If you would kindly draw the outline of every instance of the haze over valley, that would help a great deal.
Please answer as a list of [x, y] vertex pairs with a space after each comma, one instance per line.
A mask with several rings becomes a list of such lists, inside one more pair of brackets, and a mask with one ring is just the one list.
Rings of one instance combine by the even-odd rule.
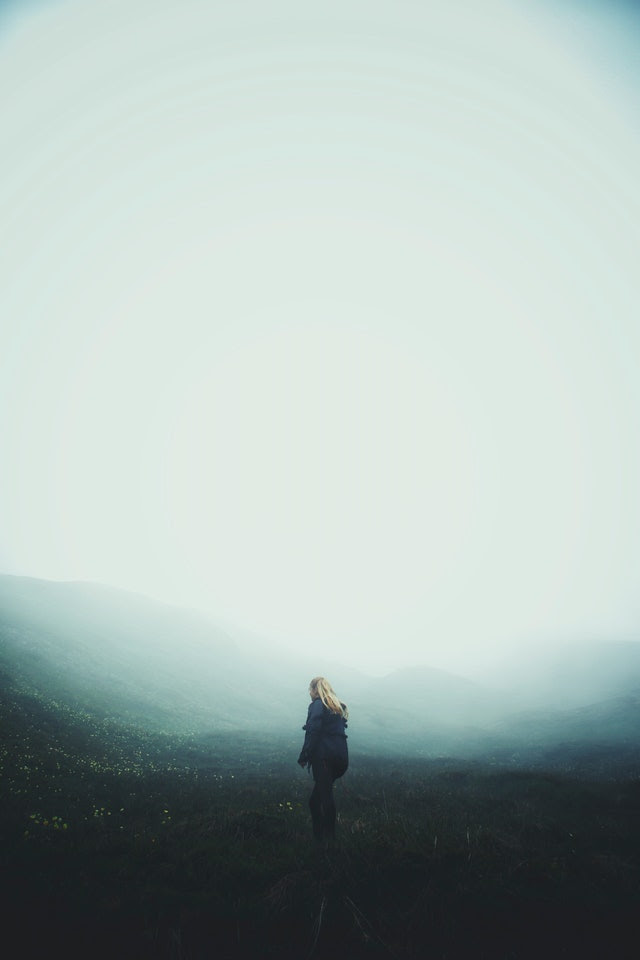
[[127, 725], [152, 731], [216, 736], [239, 733], [288, 745], [292, 761], [306, 713], [308, 679], [325, 673], [349, 705], [352, 754], [434, 757], [515, 756], [520, 763], [540, 761], [548, 750], [611, 746], [632, 753], [640, 733], [640, 643], [587, 643], [541, 657], [526, 673], [492, 684], [434, 668], [399, 669], [383, 677], [370, 676], [334, 661], [276, 651], [265, 654], [262, 647], [245, 643], [204, 616], [123, 591], [87, 583], [57, 583], [2, 575], [0, 579], [0, 631], [3, 683], [28, 695]]

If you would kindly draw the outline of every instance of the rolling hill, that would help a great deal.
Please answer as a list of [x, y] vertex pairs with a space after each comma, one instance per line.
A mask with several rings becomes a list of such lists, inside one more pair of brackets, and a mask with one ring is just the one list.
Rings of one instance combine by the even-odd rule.
[[[306, 685], [316, 669], [311, 657], [251, 647], [203, 615], [105, 586], [81, 582], [63, 583], [0, 575], [0, 683], [50, 704], [61, 703], [96, 716], [158, 732], [216, 735], [233, 732], [281, 738], [299, 735], [306, 711]], [[575, 646], [549, 662], [540, 661], [530, 673], [506, 690], [426, 667], [397, 671], [378, 679], [333, 664], [330, 675], [350, 703], [350, 745], [366, 753], [410, 754], [422, 756], [491, 754], [539, 756], [563, 743], [573, 749], [614, 744], [630, 746], [640, 740], [640, 643]]]

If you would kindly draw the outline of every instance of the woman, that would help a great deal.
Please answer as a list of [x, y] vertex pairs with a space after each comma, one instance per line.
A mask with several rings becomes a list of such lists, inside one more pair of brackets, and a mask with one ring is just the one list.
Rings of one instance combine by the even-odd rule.
[[311, 811], [314, 839], [320, 843], [334, 840], [336, 813], [333, 791], [333, 782], [344, 774], [348, 766], [347, 736], [345, 732], [348, 714], [347, 706], [340, 702], [328, 681], [322, 677], [316, 677], [310, 682], [309, 691], [311, 702], [308, 709], [307, 722], [303, 728], [306, 732], [303, 746], [297, 762], [303, 767], [310, 765], [315, 783], [308, 803]]

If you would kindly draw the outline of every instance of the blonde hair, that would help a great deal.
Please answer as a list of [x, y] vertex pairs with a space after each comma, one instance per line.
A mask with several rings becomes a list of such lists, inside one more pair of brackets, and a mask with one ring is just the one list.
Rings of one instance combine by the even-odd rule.
[[310, 681], [309, 688], [310, 693], [313, 698], [319, 697], [324, 705], [332, 712], [342, 716], [346, 719], [348, 716], [348, 711], [346, 705], [339, 700], [328, 680], [323, 677], [315, 677]]

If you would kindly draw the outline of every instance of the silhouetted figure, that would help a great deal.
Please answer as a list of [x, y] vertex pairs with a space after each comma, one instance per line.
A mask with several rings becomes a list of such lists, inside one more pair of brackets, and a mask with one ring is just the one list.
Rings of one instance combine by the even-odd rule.
[[348, 766], [347, 736], [346, 732], [348, 712], [347, 707], [338, 699], [329, 682], [324, 677], [316, 677], [310, 682], [309, 693], [311, 698], [306, 723], [303, 728], [306, 732], [303, 746], [297, 762], [303, 767], [310, 765], [315, 783], [309, 802], [312, 820], [314, 838], [319, 844], [331, 843], [335, 836], [336, 809], [333, 792], [334, 781], [344, 774]]

